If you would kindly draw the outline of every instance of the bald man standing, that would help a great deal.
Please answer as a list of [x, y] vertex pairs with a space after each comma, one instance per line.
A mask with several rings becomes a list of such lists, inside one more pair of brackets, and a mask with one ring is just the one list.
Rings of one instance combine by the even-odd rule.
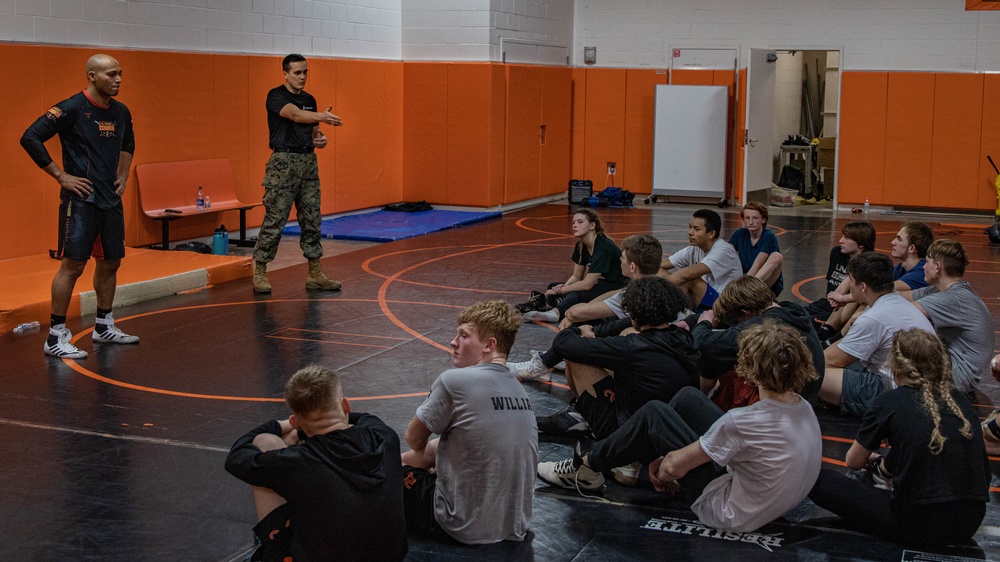
[[[125, 190], [135, 147], [131, 114], [125, 105], [113, 99], [119, 92], [122, 70], [118, 61], [110, 56], [97, 53], [86, 64], [87, 89], [53, 106], [26, 130], [20, 142], [36, 164], [58, 182], [60, 189], [58, 257], [62, 261], [51, 285], [51, 319], [49, 335], [44, 347], [45, 354], [61, 358], [82, 359], [89, 355], [70, 342], [72, 334], [65, 325], [66, 315], [76, 282], [91, 256], [97, 258], [93, 281], [97, 302], [97, 320], [92, 336], [94, 342], [117, 344], [136, 344], [140, 338], [124, 333], [115, 326], [112, 311], [116, 285], [116, 273], [125, 254], [123, 210], [121, 196]], [[55, 135], [59, 136], [63, 159], [62, 169], [52, 160], [44, 144]]]

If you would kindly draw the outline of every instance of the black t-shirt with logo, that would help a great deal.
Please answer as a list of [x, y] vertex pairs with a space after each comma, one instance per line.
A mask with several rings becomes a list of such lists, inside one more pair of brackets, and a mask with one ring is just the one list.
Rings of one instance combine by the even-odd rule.
[[[21, 144], [38, 166], [43, 168], [53, 161], [43, 143], [58, 133], [63, 155], [63, 170], [69, 174], [89, 179], [93, 183], [94, 191], [85, 199], [103, 209], [114, 208], [121, 205], [121, 198], [114, 192], [121, 152], [134, 153], [135, 144], [131, 114], [125, 105], [112, 98], [106, 107], [95, 103], [84, 91], [58, 103], [41, 116], [26, 130], [21, 139]], [[79, 198], [69, 191], [63, 189], [62, 197]]]
[[288, 104], [292, 104], [299, 109], [313, 112], [317, 111], [315, 98], [310, 94], [304, 91], [294, 94], [287, 89], [284, 84], [269, 91], [266, 100], [266, 104], [269, 135], [269, 145], [272, 150], [279, 149], [300, 149], [313, 147], [312, 134], [315, 123], [298, 123], [292, 120], [280, 116], [280, 110]]
[[923, 407], [919, 390], [906, 385], [878, 395], [869, 407], [856, 438], [859, 444], [869, 450], [878, 450], [883, 439], [887, 439], [891, 448], [885, 456], [885, 466], [893, 476], [892, 503], [897, 506], [908, 507], [960, 500], [976, 500], [987, 501], [990, 481], [990, 465], [985, 450], [977, 411], [961, 393], [952, 388], [951, 395], [965, 417], [971, 422], [973, 434], [970, 440], [960, 434], [961, 421], [942, 401], [938, 400], [941, 416], [940, 430], [946, 439], [941, 453], [932, 454], [928, 447], [933, 426], [932, 420]]

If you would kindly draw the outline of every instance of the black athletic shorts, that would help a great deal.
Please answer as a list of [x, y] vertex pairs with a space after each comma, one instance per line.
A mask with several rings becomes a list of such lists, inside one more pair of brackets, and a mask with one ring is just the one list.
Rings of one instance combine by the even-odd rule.
[[63, 198], [60, 203], [59, 214], [59, 244], [57, 257], [86, 262], [91, 257], [111, 261], [124, 259], [125, 254], [124, 225], [123, 210], [121, 205], [111, 209], [102, 209], [95, 205], [75, 198]]
[[260, 543], [251, 558], [251, 562], [281, 562], [290, 556], [292, 560], [306, 560], [305, 555], [294, 533], [292, 523], [289, 517], [289, 505], [286, 503], [273, 510], [252, 529]]

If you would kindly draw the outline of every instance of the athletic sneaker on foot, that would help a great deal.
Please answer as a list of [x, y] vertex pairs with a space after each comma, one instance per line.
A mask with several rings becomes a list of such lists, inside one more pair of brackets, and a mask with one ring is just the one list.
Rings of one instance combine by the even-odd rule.
[[613, 468], [611, 471], [613, 476], [616, 481], [625, 486], [634, 486], [637, 484], [640, 471], [642, 464], [637, 461], [630, 464]]
[[515, 305], [515, 310], [516, 309], [523, 314], [532, 311], [546, 310], [548, 307], [546, 303], [546, 299], [545, 294], [537, 291], [532, 291], [528, 300], [524, 303]]
[[557, 309], [553, 309], [545, 312], [539, 311], [532, 311], [528, 312], [523, 315], [524, 320], [530, 322], [542, 322], [555, 323], [559, 322], [559, 313]]
[[139, 337], [127, 334], [123, 332], [114, 325], [114, 319], [111, 313], [104, 318], [97, 318], [95, 321], [95, 328], [92, 334], [93, 341], [103, 343], [130, 344], [139, 342]]
[[537, 473], [539, 478], [550, 485], [570, 489], [592, 491], [602, 489], [604, 482], [604, 476], [599, 472], [594, 471], [584, 463], [580, 451], [579, 443], [574, 450], [573, 457], [560, 461], [544, 462], [538, 464]]
[[549, 382], [551, 379], [551, 370], [545, 366], [540, 357], [541, 352], [537, 350], [531, 350], [531, 360], [520, 362], [508, 362], [507, 366], [510, 371], [515, 374], [519, 381], [530, 381]]
[[591, 437], [592, 433], [589, 424], [580, 413], [574, 410], [572, 404], [570, 406], [554, 414], [547, 416], [536, 416], [536, 421], [539, 432], [550, 435], [573, 437], [580, 438]]
[[44, 352], [48, 355], [61, 358], [79, 359], [83, 359], [89, 356], [87, 352], [79, 349], [68, 341], [73, 336], [69, 329], [64, 326], [60, 328], [50, 328], [49, 335], [44, 345]]

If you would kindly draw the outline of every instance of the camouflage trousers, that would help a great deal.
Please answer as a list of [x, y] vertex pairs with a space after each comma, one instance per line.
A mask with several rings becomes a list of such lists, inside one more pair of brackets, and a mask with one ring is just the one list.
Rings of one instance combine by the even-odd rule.
[[275, 152], [269, 158], [262, 183], [265, 188], [263, 199], [265, 216], [259, 232], [253, 255], [255, 261], [267, 263], [275, 258], [283, 229], [286, 224], [293, 204], [296, 209], [298, 223], [301, 229], [300, 246], [306, 259], [322, 258], [323, 250], [320, 240], [321, 213], [320, 206], [320, 187], [316, 155], [312, 153], [301, 154]]

